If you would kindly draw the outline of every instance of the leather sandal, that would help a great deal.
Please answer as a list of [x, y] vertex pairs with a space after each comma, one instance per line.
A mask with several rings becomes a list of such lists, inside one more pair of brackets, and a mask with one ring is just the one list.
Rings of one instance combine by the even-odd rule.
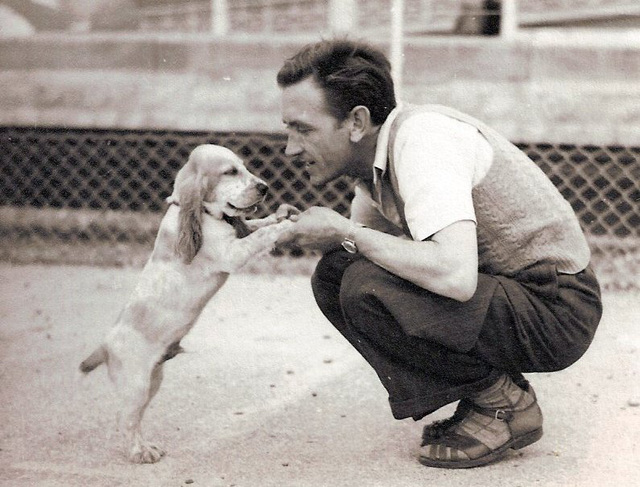
[[[469, 408], [463, 419], [451, 423], [446, 430], [429, 429], [427, 435], [423, 435], [423, 442], [420, 450], [419, 461], [426, 466], [451, 469], [476, 467], [488, 464], [504, 457], [510, 449], [517, 450], [525, 447], [539, 440], [542, 436], [542, 414], [534, 396], [534, 400], [527, 408], [519, 409], [516, 404], [513, 409], [501, 409], [481, 408], [467, 399], [463, 408]], [[443, 421], [453, 421], [455, 416]], [[433, 426], [429, 425], [425, 430]]]

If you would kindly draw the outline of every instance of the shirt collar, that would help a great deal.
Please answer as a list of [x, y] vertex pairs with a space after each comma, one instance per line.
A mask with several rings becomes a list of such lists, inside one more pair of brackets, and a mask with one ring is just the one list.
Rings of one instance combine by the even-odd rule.
[[373, 167], [374, 181], [378, 179], [378, 174], [384, 174], [387, 168], [389, 139], [391, 127], [402, 108], [402, 103], [400, 102], [390, 113], [381, 127], [378, 135]]

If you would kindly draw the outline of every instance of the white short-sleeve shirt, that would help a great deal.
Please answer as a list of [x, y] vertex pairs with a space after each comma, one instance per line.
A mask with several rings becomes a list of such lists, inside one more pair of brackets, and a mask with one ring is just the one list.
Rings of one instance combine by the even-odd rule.
[[[492, 163], [493, 151], [489, 143], [473, 126], [439, 113], [421, 112], [407, 118], [397, 130], [393, 156], [400, 195], [405, 204], [404, 213], [411, 236], [414, 240], [424, 240], [453, 223], [464, 220], [476, 221], [471, 191], [485, 176]], [[383, 177], [388, 165], [389, 132], [392, 124], [401, 109], [399, 106], [392, 112], [379, 132], [374, 167], [374, 182], [371, 190], [364, 184], [357, 184], [352, 207], [352, 219], [359, 223], [389, 233], [401, 233], [402, 223], [397, 211], [392, 187], [387, 178]]]

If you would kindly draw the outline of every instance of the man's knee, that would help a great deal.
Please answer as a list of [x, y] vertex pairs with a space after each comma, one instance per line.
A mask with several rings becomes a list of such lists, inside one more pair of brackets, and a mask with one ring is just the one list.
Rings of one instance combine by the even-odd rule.
[[342, 313], [339, 300], [340, 293], [344, 272], [359, 258], [353, 256], [345, 251], [337, 250], [325, 254], [319, 261], [311, 278], [311, 285], [315, 300], [321, 310], [329, 319], [334, 325], [342, 321]]
[[352, 264], [344, 273], [340, 290], [340, 301], [343, 308], [346, 311], [359, 309], [367, 305], [376, 293], [376, 288], [379, 292], [383, 287], [381, 280], [386, 271], [371, 262], [367, 260], [361, 260]]
[[311, 279], [313, 290], [317, 287], [326, 287], [327, 285], [339, 287], [346, 269], [355, 262], [358, 258], [342, 250], [336, 250], [324, 254], [317, 264]]

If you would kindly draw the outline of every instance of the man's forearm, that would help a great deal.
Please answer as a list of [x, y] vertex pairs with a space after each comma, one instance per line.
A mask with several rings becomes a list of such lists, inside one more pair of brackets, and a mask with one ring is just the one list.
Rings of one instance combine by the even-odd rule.
[[466, 221], [456, 223], [436, 234], [432, 239], [419, 242], [390, 235], [367, 228], [358, 227], [352, 230], [354, 239], [358, 247], [358, 251], [370, 260], [390, 272], [419, 286], [432, 292], [461, 301], [469, 300], [475, 291], [477, 280], [477, 246], [475, 240], [475, 226], [473, 222]]

